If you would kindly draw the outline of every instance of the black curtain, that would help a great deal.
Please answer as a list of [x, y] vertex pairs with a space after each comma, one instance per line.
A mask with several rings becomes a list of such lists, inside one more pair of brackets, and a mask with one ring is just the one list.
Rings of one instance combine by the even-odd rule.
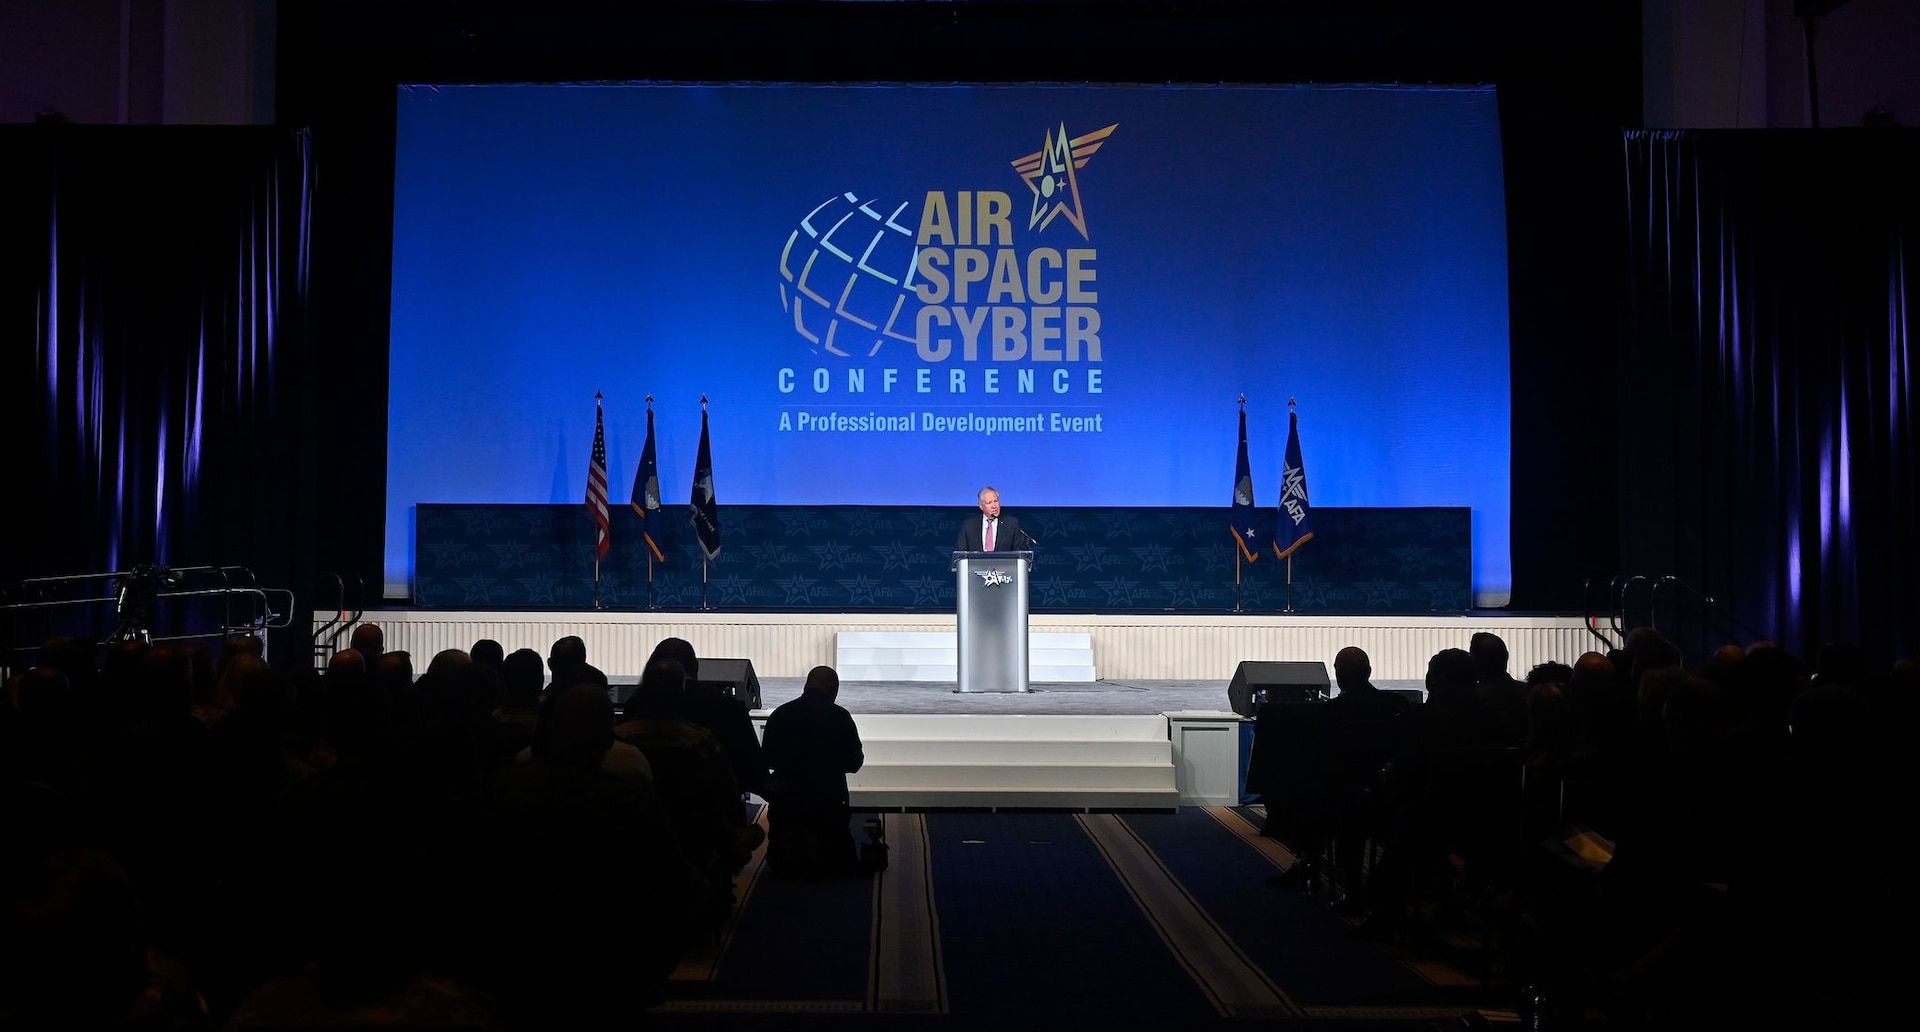
[[[313, 173], [305, 134], [255, 127], [98, 127], [44, 124], [0, 128], [0, 247], [8, 255], [0, 349], [0, 399], [11, 425], [14, 460], [0, 575], [15, 601], [36, 597], [18, 581], [128, 570], [138, 565], [240, 567], [229, 579], [289, 590], [311, 565], [311, 393], [315, 369], [305, 341], [308, 217]], [[204, 608], [181, 603], [156, 608], [154, 634], [204, 631]], [[93, 607], [74, 607], [53, 630], [94, 635], [113, 621]], [[15, 613], [9, 627], [36, 635], [50, 626]]]
[[1828, 643], [1858, 644], [1876, 664], [1920, 654], [1920, 485], [1920, 436], [1913, 407], [1920, 397], [1913, 361], [1911, 304], [1920, 285], [1920, 131], [1898, 130], [1631, 132], [1623, 137], [1631, 282], [1619, 385], [1621, 553], [1627, 572], [1650, 578], [1627, 592], [1629, 605], [1676, 632], [1692, 650], [1772, 638], [1811, 660]]

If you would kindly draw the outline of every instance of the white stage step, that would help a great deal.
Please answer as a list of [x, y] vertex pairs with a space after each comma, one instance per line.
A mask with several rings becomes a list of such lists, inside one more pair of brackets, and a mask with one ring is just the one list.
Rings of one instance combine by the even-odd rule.
[[[911, 631], [842, 631], [835, 634], [835, 667], [842, 681], [908, 681], [957, 682], [957, 634], [953, 632]], [[1029, 632], [1029, 683], [1093, 682], [1097, 680], [1090, 633], [1078, 632]]]
[[1182, 799], [1167, 718], [1159, 715], [1056, 715], [874, 714], [855, 716], [868, 759], [862, 770], [848, 778], [852, 804], [857, 808], [901, 808], [1176, 809]]

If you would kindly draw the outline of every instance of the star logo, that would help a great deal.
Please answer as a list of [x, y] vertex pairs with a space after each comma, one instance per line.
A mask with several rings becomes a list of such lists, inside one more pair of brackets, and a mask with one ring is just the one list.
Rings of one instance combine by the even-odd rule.
[[[1161, 528], [1156, 536], [1162, 540], [1191, 539], [1201, 532], [1201, 528], [1191, 519], [1179, 514], [1167, 513], [1159, 517]], [[1255, 532], [1250, 527], [1246, 533], [1250, 541]]]
[[847, 570], [847, 561], [849, 557], [849, 550], [845, 545], [831, 544], [806, 546], [819, 563], [818, 569], [823, 571], [833, 569]]
[[717, 595], [720, 604], [737, 604], [744, 605], [750, 602], [748, 593], [753, 584], [752, 580], [743, 576], [733, 575], [712, 580], [711, 585]]
[[1208, 592], [1209, 586], [1183, 575], [1175, 580], [1159, 582], [1159, 586], [1166, 591], [1164, 604], [1170, 607], [1184, 607], [1191, 608], [1199, 605], [1200, 597]]
[[1363, 595], [1363, 604], [1368, 608], [1390, 608], [1395, 595], [1400, 589], [1398, 582], [1377, 577], [1366, 581], [1360, 582], [1356, 585]]
[[523, 542], [492, 543], [490, 547], [495, 555], [496, 565], [501, 569], [513, 569], [527, 567], [530, 548]]
[[790, 578], [774, 580], [775, 585], [785, 592], [784, 604], [804, 606], [813, 602], [813, 595], [817, 582], [809, 577], [796, 576]]
[[901, 569], [908, 570], [912, 561], [924, 554], [922, 549], [900, 543], [890, 543], [870, 546], [874, 552], [880, 556], [883, 561], [883, 570]]
[[1422, 514], [1426, 532], [1431, 539], [1446, 543], [1451, 543], [1470, 533], [1469, 522], [1458, 510], [1444, 510]]
[[1163, 545], [1154, 543], [1148, 545], [1129, 549], [1138, 559], [1140, 572], [1158, 571], [1164, 573], [1171, 573], [1169, 563], [1173, 555], [1172, 550]]
[[1331, 608], [1336, 601], [1336, 597], [1330, 585], [1317, 581], [1297, 582], [1293, 585], [1295, 609], [1322, 609]]
[[1076, 572], [1087, 571], [1104, 572], [1104, 567], [1110, 550], [1106, 546], [1090, 545], [1068, 547], [1065, 551], [1077, 561]]
[[986, 587], [992, 587], [1012, 583], [1013, 579], [1011, 575], [1004, 570], [996, 569], [973, 570], [974, 574], [982, 579]]
[[463, 592], [462, 602], [483, 603], [491, 602], [495, 578], [482, 574], [475, 574], [470, 576], [454, 578], [454, 582]]
[[1416, 544], [1410, 544], [1389, 550], [1391, 554], [1399, 563], [1399, 568], [1401, 573], [1416, 573], [1424, 571], [1430, 566], [1438, 564], [1439, 558], [1430, 548]]
[[1106, 536], [1108, 540], [1136, 537], [1142, 534], [1144, 527], [1143, 523], [1134, 513], [1127, 511], [1102, 513], [1101, 519], [1106, 525]]
[[755, 559], [755, 569], [779, 569], [787, 556], [786, 550], [779, 544], [774, 542], [757, 542], [748, 546], [746, 550]]
[[843, 517], [846, 536], [851, 538], [860, 536], [875, 537], [878, 530], [885, 528], [886, 522], [871, 510], [862, 508], [849, 511]]
[[1057, 132], [1050, 129], [1044, 132], [1041, 150], [1013, 161], [1012, 165], [1033, 193], [1028, 230], [1038, 233], [1044, 230], [1056, 217], [1063, 216], [1085, 240], [1089, 238], [1077, 178], [1077, 174], [1117, 128], [1117, 123], [1069, 140], [1064, 123], [1060, 123]]
[[910, 581], [902, 582], [902, 587], [912, 594], [912, 606], [939, 604], [952, 601], [949, 591], [952, 582], [944, 578], [924, 576]]
[[1145, 599], [1146, 591], [1138, 582], [1125, 578], [1117, 578], [1112, 580], [1096, 581], [1095, 586], [1107, 592], [1108, 604], [1117, 607], [1131, 607]]
[[466, 543], [458, 541], [429, 542], [428, 549], [437, 565], [444, 567], [460, 566], [469, 560]]
[[469, 508], [461, 510], [460, 515], [465, 524], [468, 536], [490, 536], [501, 527], [504, 522], [496, 511], [490, 508]]
[[1223, 549], [1201, 549], [1195, 553], [1204, 571], [1210, 573], [1226, 570], [1230, 568], [1229, 557], [1239, 553]]
[[917, 539], [930, 537], [952, 539], [951, 525], [953, 518], [950, 512], [931, 508], [918, 508], [904, 514], [911, 528], [908, 536], [912, 539]]
[[542, 574], [518, 579], [528, 603], [542, 602], [551, 604], [557, 601], [555, 593], [559, 585], [553, 577]]
[[847, 601], [851, 604], [880, 604], [887, 593], [881, 582], [862, 573], [851, 579], [836, 582], [847, 592]]
[[1428, 605], [1430, 610], [1463, 610], [1471, 608], [1468, 602], [1468, 593], [1462, 590], [1464, 586], [1461, 582], [1446, 580], [1420, 582], [1420, 587], [1428, 593]]
[[1056, 576], [1033, 582], [1030, 586], [1031, 591], [1040, 596], [1040, 606], [1058, 606], [1063, 607], [1069, 605], [1072, 595], [1073, 583], [1064, 578]]
[[829, 519], [812, 510], [797, 510], [786, 514], [782, 522], [784, 532], [787, 537], [816, 537], [829, 526]]

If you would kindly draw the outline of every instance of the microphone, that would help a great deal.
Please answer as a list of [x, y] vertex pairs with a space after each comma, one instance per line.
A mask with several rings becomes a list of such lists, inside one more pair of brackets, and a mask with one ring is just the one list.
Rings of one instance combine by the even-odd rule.
[[1016, 530], [1026, 541], [1031, 546], [1038, 547], [1041, 543], [1037, 538], [1025, 530], [1024, 526], [1016, 526]]

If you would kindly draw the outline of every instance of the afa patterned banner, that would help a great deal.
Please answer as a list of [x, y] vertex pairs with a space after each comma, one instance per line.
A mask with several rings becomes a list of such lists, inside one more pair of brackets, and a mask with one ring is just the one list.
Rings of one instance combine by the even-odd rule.
[[[705, 602], [714, 608], [753, 611], [949, 611], [954, 607], [953, 541], [966, 509], [940, 506], [724, 506], [727, 548], [709, 567]], [[1041, 544], [1030, 577], [1030, 610], [1037, 612], [1231, 611], [1235, 602], [1233, 542], [1222, 533], [1220, 508], [1024, 507], [1014, 513]], [[594, 527], [578, 505], [439, 504], [418, 506], [415, 605], [444, 608], [592, 608]], [[1293, 555], [1292, 607], [1295, 612], [1399, 614], [1465, 610], [1471, 607], [1470, 511], [1466, 507], [1315, 508], [1316, 538]], [[601, 563], [601, 601], [606, 609], [695, 609], [702, 603], [702, 553], [686, 506], [664, 506], [658, 524], [665, 561], [652, 564], [651, 585], [639, 516], [628, 507], [614, 508], [613, 550]], [[1285, 561], [1242, 570], [1241, 611], [1277, 613], [1288, 603]]]

